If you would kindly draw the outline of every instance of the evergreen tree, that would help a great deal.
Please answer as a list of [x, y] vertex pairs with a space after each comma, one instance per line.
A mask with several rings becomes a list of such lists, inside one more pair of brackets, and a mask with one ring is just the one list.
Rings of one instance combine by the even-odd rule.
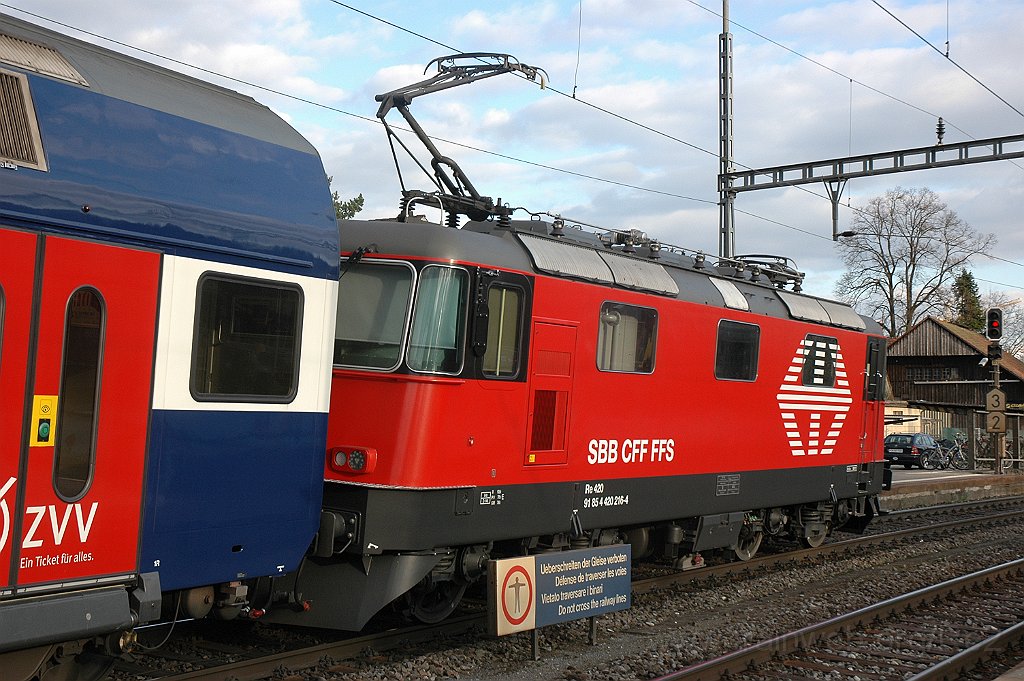
[[985, 312], [981, 302], [978, 287], [972, 273], [963, 268], [952, 285], [953, 300], [952, 305], [952, 322], [960, 326], [979, 332], [984, 332], [986, 323]]
[[337, 219], [351, 219], [363, 208], [364, 198], [361, 193], [356, 197], [346, 200], [341, 200], [338, 192], [336, 190], [332, 196], [334, 203]]
[[[337, 219], [350, 219], [363, 209], [364, 202], [364, 198], [361, 193], [357, 196], [347, 200], [341, 200], [339, 192], [335, 190], [332, 194], [332, 197]], [[327, 179], [329, 186], [333, 181], [333, 176], [328, 176]]]

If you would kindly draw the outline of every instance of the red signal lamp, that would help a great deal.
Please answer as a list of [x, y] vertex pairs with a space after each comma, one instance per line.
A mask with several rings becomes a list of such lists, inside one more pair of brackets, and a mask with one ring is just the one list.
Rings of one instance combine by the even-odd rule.
[[1001, 339], [1003, 326], [1002, 311], [1000, 308], [989, 308], [986, 313], [986, 337], [990, 340], [997, 341]]

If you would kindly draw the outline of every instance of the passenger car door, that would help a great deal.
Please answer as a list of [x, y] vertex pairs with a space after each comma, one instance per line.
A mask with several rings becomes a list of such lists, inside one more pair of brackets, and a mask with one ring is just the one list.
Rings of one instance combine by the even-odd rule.
[[[2, 394], [18, 396], [17, 423], [7, 420], [1, 432], [0, 486], [9, 485], [2, 500], [11, 509], [4, 552], [10, 568], [4, 582], [16, 591], [51, 586], [65, 588], [79, 582], [115, 581], [136, 573], [153, 358], [160, 257], [158, 253], [55, 236], [36, 236], [0, 229], [0, 251], [16, 243], [20, 249], [19, 294], [8, 301], [8, 313], [28, 342], [11, 354], [16, 370], [3, 374]], [[31, 296], [23, 295], [26, 281], [30, 282]]]

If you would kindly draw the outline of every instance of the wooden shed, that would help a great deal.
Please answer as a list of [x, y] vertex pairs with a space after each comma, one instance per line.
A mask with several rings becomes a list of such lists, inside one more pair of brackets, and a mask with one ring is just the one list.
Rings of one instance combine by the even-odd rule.
[[[893, 400], [921, 412], [921, 430], [940, 437], [955, 429], [967, 434], [974, 450], [987, 445], [983, 414], [986, 393], [993, 388], [993, 362], [989, 357], [989, 340], [979, 333], [933, 317], [927, 317], [916, 324], [906, 333], [889, 342], [887, 376]], [[1000, 369], [1000, 388], [1006, 393], [1009, 428], [1007, 435], [1009, 450], [1014, 458], [1021, 458], [1020, 423], [1024, 410], [1024, 363], [1005, 352], [998, 362]]]

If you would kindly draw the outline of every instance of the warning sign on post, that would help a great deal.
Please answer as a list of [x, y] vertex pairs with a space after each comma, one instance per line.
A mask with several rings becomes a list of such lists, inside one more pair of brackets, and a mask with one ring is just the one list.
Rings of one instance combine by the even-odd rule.
[[631, 602], [631, 547], [627, 545], [612, 546], [559, 552], [491, 562], [489, 566], [489, 597], [491, 633], [498, 636], [630, 608]]

